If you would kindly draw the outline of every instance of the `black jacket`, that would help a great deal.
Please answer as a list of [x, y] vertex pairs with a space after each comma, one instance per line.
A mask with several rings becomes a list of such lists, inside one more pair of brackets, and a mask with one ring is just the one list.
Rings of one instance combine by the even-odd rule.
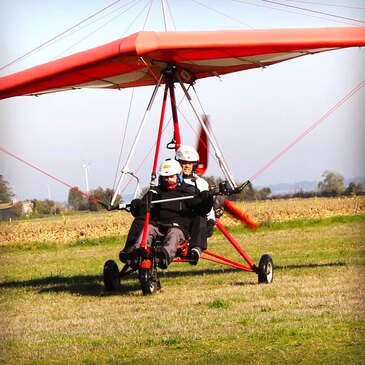
[[183, 182], [173, 190], [168, 190], [160, 186], [152, 188], [145, 194], [139, 202], [135, 199], [132, 203], [132, 207], [131, 211], [134, 216], [140, 216], [145, 214], [149, 195], [151, 200], [152, 201], [191, 196], [194, 198], [153, 204], [152, 203], [150, 211], [151, 215], [150, 220], [151, 224], [161, 227], [166, 227], [177, 226], [181, 228], [185, 235], [187, 235], [189, 230], [191, 216], [198, 214], [199, 215], [204, 215], [208, 213], [212, 207], [212, 197], [206, 192], [200, 193], [194, 186], [186, 184]]

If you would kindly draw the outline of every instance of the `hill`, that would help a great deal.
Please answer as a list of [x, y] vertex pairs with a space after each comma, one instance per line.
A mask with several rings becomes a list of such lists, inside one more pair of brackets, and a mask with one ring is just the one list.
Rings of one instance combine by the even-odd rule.
[[[315, 191], [320, 181], [317, 181], [302, 181], [291, 183], [285, 183], [287, 182], [266, 185], [271, 189], [273, 195], [279, 194], [283, 194], [294, 193], [300, 191]], [[344, 182], [345, 188], [352, 182], [361, 183], [365, 184], [365, 177], [355, 177], [353, 178], [345, 178]], [[254, 187], [258, 189], [261, 189], [266, 186], [261, 185]]]

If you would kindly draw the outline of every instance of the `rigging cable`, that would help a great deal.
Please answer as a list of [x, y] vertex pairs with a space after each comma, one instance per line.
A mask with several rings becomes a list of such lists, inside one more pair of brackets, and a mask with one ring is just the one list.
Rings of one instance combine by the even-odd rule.
[[[204, 109], [199, 97], [196, 91], [194, 86], [193, 85], [193, 89], [197, 99], [198, 103], [200, 106], [201, 110], [202, 110], [204, 115], [208, 115], [207, 114]], [[222, 151], [218, 141], [210, 124], [209, 127], [209, 128], [213, 138], [214, 138], [214, 141], [218, 147], [220, 151]], [[204, 144], [211, 157], [215, 160], [218, 165], [220, 165], [215, 157], [217, 157], [209, 150], [208, 146], [207, 146]], [[222, 156], [223, 159], [223, 154], [221, 154]]]
[[165, 31], [167, 32], [168, 31], [168, 27], [167, 18], [165, 7], [165, 1], [163, 0], [161, 0], [162, 9], [164, 22]]
[[150, 0], [149, 4], [150, 3], [145, 19], [142, 29], [143, 30], [145, 30], [146, 24], [150, 14], [152, 5], [153, 4], [153, 0]]
[[[72, 32], [66, 35], [66, 34], [61, 38], [53, 41], [53, 42], [47, 45], [48, 46], [50, 46], [54, 44], [58, 41], [65, 39], [65, 38], [70, 36], [88, 27], [106, 17], [107, 17], [123, 8], [132, 3], [135, 3], [128, 8], [124, 11], [120, 13], [92, 32], [91, 32], [86, 36], [56, 56], [51, 60], [53, 60], [60, 56], [90, 36], [94, 34], [102, 28], [109, 24], [117, 18], [124, 14], [129, 10], [143, 0], [133, 0], [116, 9], [112, 10], [112, 11], [89, 23], [78, 29], [76, 29]], [[47, 46], [43, 46], [42, 48], [44, 48]]]
[[293, 11], [282, 9], [275, 7], [266, 5], [254, 4], [250, 2], [242, 0], [231, 0], [240, 3], [258, 7], [260, 7], [269, 9], [283, 12], [287, 13], [296, 14], [303, 16], [320, 19], [328, 21], [334, 22], [351, 25], [355, 25], [354, 24], [347, 21], [343, 21], [332, 19], [330, 19], [316, 15], [306, 14], [297, 11]]
[[329, 7], [336, 7], [350, 9], [364, 10], [365, 8], [363, 7], [359, 7], [346, 5], [332, 4], [324, 3], [309, 1], [291, 0], [285, 0], [288, 2], [300, 3], [317, 5]]
[[71, 30], [77, 27], [90, 19], [104, 11], [119, 2], [121, 0], [117, 0], [112, 3], [97, 12], [71, 27], [64, 31], [47, 41], [38, 46], [21, 56], [2, 67], [1, 66], [0, 71], [19, 61], [32, 54], [36, 51], [63, 35], [67, 33]]
[[118, 171], [120, 167], [122, 155], [123, 153], [126, 136], [130, 119], [132, 104], [133, 104], [135, 88], [133, 86], [132, 91], [131, 97], [130, 99], [129, 106], [127, 114], [127, 118], [122, 139], [122, 142], [119, 154], [116, 171], [115, 174], [113, 185], [113, 191], [115, 191], [115, 188], [117, 183], [117, 179]]
[[196, 0], [190, 0], [206, 8], [223, 16], [241, 24], [251, 29], [256, 29], [248, 24], [241, 21], [215, 9], [211, 8], [211, 7], [200, 2]]
[[256, 178], [273, 164], [286, 153], [292, 148], [308, 134], [334, 112], [349, 99], [365, 85], [365, 80], [364, 80], [359, 84], [351, 91], [337, 103], [328, 111], [313, 124], [307, 129], [298, 137], [294, 140], [288, 145], [278, 154], [253, 175], [249, 180], [252, 181], [256, 179]]
[[43, 174], [60, 183], [74, 191], [83, 195], [89, 199], [90, 200], [95, 202], [96, 203], [100, 203], [100, 200], [80, 190], [76, 187], [71, 185], [40, 168], [29, 162], [20, 157], [17, 156], [8, 150], [0, 146], [0, 151], [27, 165], [32, 168]]
[[261, 0], [261, 1], [278, 5], [282, 6], [296, 9], [305, 11], [319, 14], [346, 20], [348, 20], [365, 24], [365, 21], [355, 19], [341, 16], [328, 13], [305, 8], [292, 5], [285, 4], [271, 0]]
[[[85, 36], [75, 43], [73, 44], [62, 52], [57, 55], [52, 60], [56, 59], [61, 56], [68, 51], [91, 36], [99, 31], [103, 28], [108, 25], [113, 21], [118, 18], [132, 8], [142, 1], [143, 0], [138, 0], [136, 3], [135, 0], [134, 0], [129, 3], [128, 4], [135, 2], [135, 4], [133, 4], [128, 8], [103, 24], [96, 29]], [[135, 21], [144, 10], [147, 7], [145, 7], [130, 24], [122, 35], [121, 37], [123, 37], [128, 30], [134, 23]], [[115, 10], [110, 13], [106, 15], [106, 16], [116, 11], [117, 10]], [[121, 8], [116, 9], [120, 11]], [[104, 17], [97, 19], [99, 20], [103, 18]], [[125, 4], [123, 7], [126, 6]]]
[[177, 29], [177, 28], [172, 14], [170, 6], [168, 1], [166, 0], [167, 10], [168, 8], [168, 13], [170, 14], [170, 18], [172, 22], [174, 30], [175, 32]]
[[[141, 15], [146, 8], [148, 7], [148, 2], [137, 15], [132, 21], [130, 24], [125, 30], [122, 34], [121, 37], [123, 37], [127, 32], [130, 28], [136, 21]], [[137, 2], [139, 3], [141, 1], [143, 1], [141, 0], [139, 1]]]

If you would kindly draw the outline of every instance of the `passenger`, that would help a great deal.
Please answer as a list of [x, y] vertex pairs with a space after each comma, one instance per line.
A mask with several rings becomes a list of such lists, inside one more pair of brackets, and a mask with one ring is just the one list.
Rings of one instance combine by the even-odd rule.
[[146, 206], [147, 194], [151, 194], [151, 201], [175, 198], [194, 197], [192, 198], [168, 201], [160, 203], [152, 204], [150, 211], [150, 220], [148, 228], [147, 243], [149, 247], [157, 236], [163, 237], [162, 245], [156, 247], [157, 264], [159, 268], [166, 269], [175, 256], [179, 245], [187, 240], [191, 223], [191, 216], [207, 214], [212, 207], [212, 199], [208, 192], [199, 193], [199, 190], [192, 186], [186, 184], [183, 180], [181, 172], [181, 167], [178, 161], [171, 159], [167, 159], [162, 164], [159, 173], [159, 185], [149, 190], [142, 199], [134, 199], [131, 203], [131, 212], [136, 218], [131, 227], [127, 240], [125, 248], [120, 252], [120, 260], [126, 263], [136, 257], [139, 249], [143, 233], [143, 221], [146, 210]]
[[[190, 250], [190, 254], [189, 258], [191, 259], [190, 263], [196, 265], [200, 257], [202, 251], [207, 250], [207, 238], [212, 236], [215, 224], [215, 215], [213, 206], [207, 215], [195, 214], [191, 217], [190, 235], [191, 235], [189, 243]], [[199, 154], [193, 147], [185, 145], [187, 146], [181, 146], [176, 152], [175, 158], [181, 164], [184, 181], [187, 184], [193, 186], [201, 192], [205, 191], [209, 192], [209, 185], [206, 180], [196, 174], [196, 170], [199, 159]]]

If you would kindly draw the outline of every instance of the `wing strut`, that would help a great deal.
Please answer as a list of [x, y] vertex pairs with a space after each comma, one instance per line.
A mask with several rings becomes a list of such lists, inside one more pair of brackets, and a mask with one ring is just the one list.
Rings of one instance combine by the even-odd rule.
[[140, 126], [138, 130], [131, 149], [124, 167], [123, 166], [122, 172], [110, 204], [113, 206], [119, 193], [120, 188], [124, 179], [125, 175], [131, 173], [130, 167], [130, 163], [134, 154], [136, 148], [144, 126], [147, 120], [147, 118], [150, 112], [157, 93], [159, 87], [162, 81], [163, 75], [161, 75], [155, 87], [150, 100], [147, 107]]
[[206, 134], [215, 152], [216, 157], [221, 168], [232, 190], [235, 191], [239, 188], [235, 182], [232, 174], [227, 165], [219, 148], [201, 116], [205, 113], [202, 111], [199, 113], [196, 108], [191, 97], [182, 81], [180, 77], [177, 72], [176, 76], [186, 97], [190, 104], [202, 128]]

